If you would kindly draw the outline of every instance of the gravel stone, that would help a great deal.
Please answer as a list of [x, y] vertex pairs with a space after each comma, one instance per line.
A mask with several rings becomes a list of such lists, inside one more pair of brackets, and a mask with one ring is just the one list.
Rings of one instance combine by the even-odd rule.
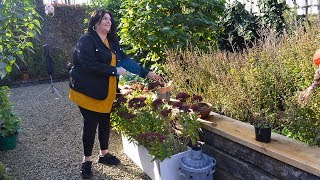
[[[14, 106], [14, 110], [21, 119], [21, 130], [18, 135], [17, 149], [8, 151], [0, 151], [0, 160], [7, 168], [9, 175], [18, 180], [66, 180], [81, 179], [80, 172], [80, 168], [83, 155], [81, 136], [82, 132], [83, 119], [76, 104], [72, 102], [68, 99], [68, 95], [69, 89], [67, 81], [53, 83], [58, 90], [62, 97], [61, 99], [56, 93], [52, 93], [51, 90], [44, 92], [50, 84], [41, 84], [11, 88], [11, 94], [10, 99]], [[99, 152], [99, 147], [97, 135], [93, 151], [94, 160], [93, 167], [93, 179], [124, 180], [149, 180], [151, 179], [123, 153], [121, 136], [114, 131], [111, 130], [109, 146], [109, 151], [118, 157], [121, 161], [120, 166], [107, 166], [96, 163]], [[39, 96], [43, 92], [45, 93]]]

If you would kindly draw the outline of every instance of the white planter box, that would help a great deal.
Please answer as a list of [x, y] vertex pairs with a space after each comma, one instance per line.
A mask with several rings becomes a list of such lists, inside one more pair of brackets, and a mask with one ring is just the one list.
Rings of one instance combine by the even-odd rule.
[[152, 158], [152, 157], [148, 155], [148, 151], [142, 146], [140, 146], [136, 143], [132, 142], [131, 144], [126, 137], [122, 135], [123, 150], [126, 155], [136, 164], [153, 180], [180, 180], [181, 178], [179, 174], [178, 170], [180, 166], [180, 160], [185, 154], [189, 152], [189, 151], [182, 152], [178, 154], [171, 156], [171, 158], [166, 159], [162, 162], [158, 160], [151, 162]]

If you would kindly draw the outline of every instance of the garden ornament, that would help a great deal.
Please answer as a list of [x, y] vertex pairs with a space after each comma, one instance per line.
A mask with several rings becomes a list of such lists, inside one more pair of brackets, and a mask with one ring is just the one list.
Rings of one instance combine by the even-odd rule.
[[183, 156], [180, 160], [180, 164], [179, 173], [181, 177], [181, 179], [188, 180], [196, 179], [197, 180], [210, 180], [214, 179], [213, 174], [215, 171], [216, 160], [213, 158], [203, 153], [202, 152], [202, 148], [198, 146], [193, 146], [189, 153]]
[[45, 6], [45, 14], [50, 17], [53, 17], [55, 13], [54, 12], [54, 6], [52, 4], [48, 4], [46, 5]]
[[303, 91], [299, 92], [298, 101], [300, 104], [304, 106], [310, 103], [312, 95], [316, 88], [319, 84], [320, 76], [320, 67], [319, 69], [320, 61], [320, 49], [318, 49], [315, 53], [313, 57], [313, 63], [318, 66], [318, 68], [315, 72], [313, 82], [308, 88]]
[[318, 49], [315, 53], [313, 59], [314, 64], [318, 66], [320, 65], [320, 49]]

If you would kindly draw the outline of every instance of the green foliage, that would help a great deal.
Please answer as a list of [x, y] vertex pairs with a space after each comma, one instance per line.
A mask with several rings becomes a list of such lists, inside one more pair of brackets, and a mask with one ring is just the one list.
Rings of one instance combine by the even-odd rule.
[[137, 75], [129, 73], [125, 74], [127, 75], [121, 76], [120, 76], [119, 80], [119, 84], [123, 86], [123, 85], [130, 84], [132, 82], [139, 82], [143, 84], [147, 84], [147, 82], [148, 80]]
[[[283, 128], [279, 128], [278, 132], [287, 136], [288, 137], [300, 140], [305, 142], [311, 145], [320, 145], [320, 125], [319, 116], [320, 112], [318, 108], [316, 107], [317, 103], [314, 103], [313, 105], [305, 107], [301, 107], [297, 102], [295, 98], [288, 98], [286, 103], [288, 106], [286, 114], [288, 120], [287, 120], [286, 124]], [[315, 97], [315, 99], [319, 100], [319, 97]], [[287, 121], [291, 119], [293, 120], [291, 121]]]
[[27, 0], [6, 0], [5, 3], [0, 3], [0, 24], [1, 22], [0, 31], [0, 79], [3, 79], [6, 75], [12, 71], [12, 67], [18, 59], [24, 62], [24, 54], [26, 50], [32, 52], [32, 49], [34, 46], [30, 39], [35, 37], [40, 31], [40, 25], [39, 16], [35, 9], [34, 2]]
[[146, 65], [156, 64], [157, 61], [164, 60], [165, 50], [173, 48], [184, 48], [191, 44], [192, 45], [207, 50], [207, 45], [211, 44], [215, 45], [219, 28], [216, 23], [224, 8], [224, 1], [222, 0], [215, 1], [189, 0], [144, 0], [138, 1], [132, 0], [123, 0], [121, 7], [121, 18], [119, 35], [120, 35], [122, 43], [127, 46], [128, 53], [134, 55], [141, 60]]
[[277, 1], [279, 0], [264, 0], [258, 5], [260, 5], [261, 13], [263, 13], [262, 19], [263, 19], [265, 24], [269, 27], [273, 28], [276, 32], [281, 33], [284, 31], [286, 25], [285, 24], [284, 11], [288, 9], [288, 8], [285, 1], [279, 2]]
[[6, 173], [6, 169], [4, 165], [1, 163], [0, 164], [0, 179], [3, 180], [11, 180], [12, 178]]
[[12, 111], [12, 107], [13, 107], [9, 100], [9, 88], [5, 86], [2, 86], [0, 90], [0, 135], [3, 136], [8, 136], [13, 135], [17, 133], [19, 128], [20, 128], [20, 120]]
[[90, 6], [90, 10], [94, 10], [101, 9], [107, 10], [113, 13], [114, 17], [115, 17], [115, 21], [116, 21], [118, 25], [118, 23], [121, 17], [120, 12], [121, 4], [123, 0], [92, 0], [89, 6]]
[[197, 115], [186, 111], [180, 110], [171, 106], [167, 103], [165, 103], [160, 99], [154, 99], [154, 94], [149, 91], [146, 91], [144, 87], [139, 84], [131, 84], [132, 90], [126, 89], [132, 92], [124, 96], [118, 96], [117, 103], [115, 103], [113, 111], [111, 114], [112, 118], [112, 125], [115, 130], [124, 134], [131, 141], [137, 141], [139, 145], [143, 145], [148, 150], [150, 155], [154, 156], [154, 160], [158, 158], [161, 162], [166, 158], [183, 151], [187, 150], [187, 145], [190, 140], [192, 144], [196, 144], [196, 142], [199, 138], [198, 130], [200, 129], [200, 123], [197, 119]]
[[262, 120], [266, 120], [273, 124], [273, 131], [280, 133], [289, 137], [294, 138], [307, 143], [320, 145], [320, 114], [319, 110], [320, 104], [319, 90], [315, 92], [310, 105], [306, 107], [302, 107], [297, 104], [297, 92], [306, 88], [312, 83], [315, 67], [312, 63], [313, 54], [320, 45], [318, 24], [313, 27], [309, 28], [305, 31], [296, 31], [291, 34], [286, 34], [280, 35], [272, 31], [261, 31], [262, 38], [252, 47], [241, 53], [229, 53], [220, 51], [207, 53], [195, 49], [191, 49], [187, 51], [168, 51], [168, 57], [165, 66], [174, 87], [175, 91], [191, 92], [200, 95], [213, 105], [214, 111], [246, 122], [253, 123]]
[[241, 51], [246, 48], [252, 46], [252, 42], [258, 37], [259, 23], [259, 18], [245, 10], [245, 6], [238, 1], [234, 1], [231, 5], [228, 5], [224, 13], [219, 22], [223, 28], [223, 31], [219, 35], [218, 42], [219, 40], [219, 45], [220, 49], [225, 49], [233, 52], [237, 51]]

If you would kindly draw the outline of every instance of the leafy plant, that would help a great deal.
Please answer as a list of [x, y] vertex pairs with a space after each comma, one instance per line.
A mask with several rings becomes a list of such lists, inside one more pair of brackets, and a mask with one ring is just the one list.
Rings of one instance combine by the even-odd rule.
[[256, 112], [252, 114], [251, 115], [249, 121], [252, 124], [257, 127], [263, 128], [267, 128], [271, 127], [272, 129], [274, 122], [275, 124], [276, 119], [275, 114], [269, 113], [264, 112], [264, 110], [259, 111], [261, 112]]
[[269, 27], [273, 28], [277, 33], [281, 33], [285, 30], [286, 24], [285, 25], [284, 11], [288, 9], [288, 8], [285, 1], [269, 0], [262, 0], [259, 5], [260, 5], [261, 12], [263, 13], [262, 19], [263, 19], [265, 24]]
[[137, 59], [142, 59], [143, 64], [148, 65], [161, 65], [158, 63], [165, 59], [165, 50], [173, 48], [185, 48], [191, 44], [202, 49], [208, 50], [208, 44], [216, 44], [219, 27], [216, 22], [223, 11], [224, 7], [224, 1], [222, 0], [215, 1], [189, 0], [143, 0], [139, 1], [131, 0], [123, 0], [121, 7], [121, 14], [122, 16], [119, 28], [119, 35], [123, 44], [127, 46], [127, 52], [137, 57]]
[[[316, 145], [320, 146], [320, 130], [319, 111], [317, 107], [315, 106], [311, 106], [301, 107], [296, 101], [295, 97], [290, 98], [286, 100], [287, 108], [285, 121], [287, 122], [283, 125], [283, 128], [278, 128], [277, 132], [285, 135], [288, 137], [300, 140], [305, 142], [311, 145]], [[316, 101], [320, 97], [315, 97]]]
[[123, 0], [92, 0], [90, 3], [90, 9], [95, 10], [99, 8], [99, 9], [103, 9], [112, 11], [112, 12], [115, 17], [116, 22], [118, 23], [121, 17], [120, 12], [120, 10], [121, 4]]
[[12, 178], [7, 174], [5, 166], [1, 163], [0, 164], [0, 179], [3, 180], [11, 180]]
[[32, 51], [33, 43], [29, 40], [35, 37], [37, 33], [40, 33], [40, 23], [38, 19], [39, 17], [38, 13], [35, 10], [34, 1], [24, 0], [19, 1], [13, 0], [7, 0], [5, 1], [1, 1], [0, 4], [1, 23], [0, 30], [0, 79], [3, 79], [6, 75], [12, 71], [12, 67], [15, 63], [17, 59], [19, 59], [24, 62], [24, 54], [25, 50]]
[[0, 135], [3, 136], [8, 136], [13, 135], [17, 133], [20, 127], [20, 118], [17, 117], [12, 111], [12, 105], [10, 102], [8, 97], [9, 93], [9, 88], [4, 86], [0, 88]]
[[133, 81], [134, 82], [139, 82], [143, 84], [147, 84], [147, 83], [146, 79], [139, 76], [131, 73], [127, 73], [126, 75], [122, 76], [120, 76], [119, 80], [119, 84], [122, 85], [128, 84], [129, 83]]
[[161, 99], [154, 99], [154, 94], [147, 90], [142, 86], [138, 84], [131, 93], [124, 96], [119, 94], [112, 115], [112, 125], [117, 131], [123, 133], [131, 141], [136, 141], [141, 145], [148, 149], [150, 155], [154, 156], [154, 160], [157, 159], [162, 160], [180, 152], [187, 150], [188, 143], [195, 144], [199, 137], [198, 131], [200, 128], [200, 122], [197, 120], [198, 116], [190, 111], [190, 105], [182, 105], [178, 107], [173, 106], [166, 103]]
[[223, 30], [219, 35], [218, 42], [220, 49], [228, 50], [233, 52], [240, 51], [248, 47], [251, 47], [254, 40], [260, 36], [258, 36], [259, 24], [259, 18], [256, 16], [248, 12], [245, 8], [245, 6], [238, 1], [234, 1], [231, 5], [228, 5], [223, 16], [221, 18], [219, 22], [223, 29]]

